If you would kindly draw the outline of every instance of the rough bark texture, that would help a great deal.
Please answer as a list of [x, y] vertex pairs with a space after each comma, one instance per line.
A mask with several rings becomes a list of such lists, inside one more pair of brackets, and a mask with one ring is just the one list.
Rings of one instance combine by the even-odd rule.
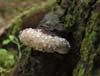
[[[99, 60], [100, 54], [100, 0], [57, 0], [57, 5], [56, 3], [53, 9], [55, 10], [51, 11], [57, 14], [61, 14], [59, 18], [62, 24], [63, 23], [65, 26], [66, 30], [65, 30], [62, 32], [57, 31], [56, 33], [60, 33], [60, 36], [65, 38], [70, 42], [71, 46], [71, 48], [68, 54], [62, 55], [55, 53], [51, 54], [47, 53], [43, 53], [36, 51], [35, 53], [33, 50], [26, 56], [27, 52], [25, 55], [23, 53], [23, 56], [15, 69], [12, 76], [99, 76], [100, 74], [100, 58]], [[25, 52], [23, 49], [24, 53], [26, 53]], [[61, 12], [62, 10], [64, 12]], [[58, 12], [59, 10], [60, 12]]]

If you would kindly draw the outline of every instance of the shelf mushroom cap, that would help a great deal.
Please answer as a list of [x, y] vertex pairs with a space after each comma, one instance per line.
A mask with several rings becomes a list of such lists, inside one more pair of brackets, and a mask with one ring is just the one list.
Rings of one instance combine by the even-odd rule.
[[59, 36], [54, 36], [46, 34], [43, 33], [41, 29], [37, 29], [27, 28], [22, 31], [21, 32], [19, 36], [20, 41], [25, 45], [31, 47], [36, 50], [43, 52], [52, 53], [56, 52], [62, 54], [66, 54], [68, 51], [70, 47], [70, 45], [68, 41], [64, 38], [58, 37]]

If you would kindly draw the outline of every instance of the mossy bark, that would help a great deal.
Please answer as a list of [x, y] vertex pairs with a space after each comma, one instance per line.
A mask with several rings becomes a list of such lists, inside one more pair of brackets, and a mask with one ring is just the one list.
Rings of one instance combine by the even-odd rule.
[[[100, 53], [100, 16], [100, 0], [57, 0], [57, 2], [54, 7], [56, 10], [50, 12], [57, 12], [58, 14], [60, 13], [60, 17], [59, 18], [63, 24], [64, 24], [66, 29], [65, 31], [61, 33], [61, 36], [66, 38], [70, 43], [71, 44], [71, 48], [68, 54], [62, 55], [55, 53], [53, 54], [43, 53], [36, 51], [37, 52], [31, 51], [31, 56], [30, 54], [27, 60], [26, 58], [27, 63], [23, 66], [24, 68], [24, 70], [21, 66], [17, 66], [22, 70], [18, 70], [18, 68], [15, 68], [15, 70], [13, 74], [13, 76], [33, 76], [99, 76], [100, 68], [99, 63], [100, 65], [100, 59], [99, 61]], [[24, 19], [26, 20], [28, 19], [28, 21], [25, 21], [23, 19], [24, 24], [27, 22], [27, 24], [30, 23], [31, 18], [27, 18]], [[63, 13], [56, 11], [63, 10]], [[24, 75], [23, 73], [24, 71]], [[23, 61], [22, 62], [23, 64]]]
[[67, 31], [70, 31], [71, 30], [71, 32], [74, 39], [74, 44], [75, 44], [74, 46], [78, 48], [73, 51], [78, 50], [77, 52], [81, 53], [80, 54], [80, 58], [78, 62], [76, 67], [75, 67], [73, 72], [73, 76], [92, 76], [94, 71], [93, 70], [94, 65], [95, 67], [94, 63], [94, 59], [96, 55], [100, 50], [99, 48], [100, 46], [100, 40], [99, 42], [100, 36], [99, 37], [100, 31], [100, 11], [99, 9], [100, 5], [100, 1], [95, 0], [91, 1], [87, 0], [83, 0], [83, 2], [79, 1], [75, 0], [77, 1], [73, 0], [71, 5], [67, 12], [65, 21], [66, 23], [66, 28], [69, 29], [71, 29]]

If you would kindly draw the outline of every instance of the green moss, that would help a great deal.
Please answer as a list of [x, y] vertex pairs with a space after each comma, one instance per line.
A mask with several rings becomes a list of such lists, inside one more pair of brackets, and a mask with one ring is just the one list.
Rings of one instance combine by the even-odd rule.
[[82, 0], [86, 6], [88, 5], [89, 1], [90, 0]]
[[74, 76], [83, 76], [83, 75], [85, 71], [84, 67], [81, 63], [80, 65], [77, 66], [81, 69], [76, 68], [78, 69], [74, 70]]
[[66, 23], [65, 27], [67, 27], [65, 28], [72, 27], [74, 20], [72, 15], [70, 14], [66, 16], [66, 20], [65, 25]]
[[88, 25], [85, 32], [85, 36], [82, 42], [81, 47], [80, 54], [81, 52], [81, 58], [79, 62], [79, 65], [83, 65], [83, 68], [80, 67], [82, 66], [77, 66], [78, 70], [76, 71], [80, 70], [84, 70], [86, 72], [82, 73], [79, 72], [76, 76], [78, 75], [81, 76], [88, 76], [86, 75], [91, 76], [91, 72], [93, 67], [93, 61], [95, 56], [97, 52], [98, 51], [94, 48], [95, 46], [95, 44], [94, 44], [96, 40], [98, 32], [96, 31], [98, 28], [97, 29], [98, 23], [99, 22], [97, 17], [98, 17], [99, 14], [95, 12], [92, 12], [91, 18], [90, 19], [88, 23], [86, 24]]

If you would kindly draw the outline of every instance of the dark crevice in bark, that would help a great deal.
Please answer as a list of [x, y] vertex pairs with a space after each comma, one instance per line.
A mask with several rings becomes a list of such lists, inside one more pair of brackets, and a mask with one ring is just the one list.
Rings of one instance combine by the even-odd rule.
[[98, 0], [92, 0], [94, 1], [90, 1], [89, 5], [87, 9], [88, 9], [87, 14], [85, 18], [84, 22], [87, 23], [90, 17], [92, 12], [95, 8], [96, 6], [95, 5], [97, 1]]

